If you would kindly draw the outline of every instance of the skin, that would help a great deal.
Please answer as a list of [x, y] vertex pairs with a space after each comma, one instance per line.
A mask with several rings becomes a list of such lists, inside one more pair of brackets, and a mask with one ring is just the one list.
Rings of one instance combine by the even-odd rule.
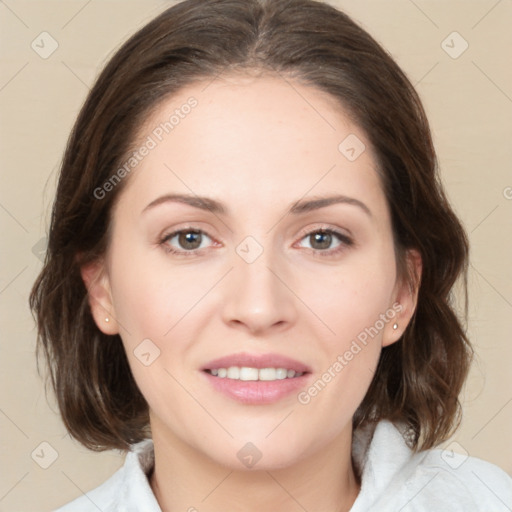
[[[193, 95], [199, 103], [142, 161], [127, 182], [114, 209], [111, 242], [104, 259], [82, 269], [96, 323], [105, 334], [120, 334], [136, 381], [149, 405], [156, 460], [151, 485], [163, 511], [189, 510], [192, 506], [202, 511], [231, 510], [349, 510], [361, 486], [351, 461], [352, 418], [370, 384], [382, 347], [398, 341], [412, 316], [417, 294], [397, 276], [389, 210], [376, 170], [376, 162], [368, 139], [327, 93], [277, 77], [231, 75], [188, 87], [162, 104], [140, 130], [140, 141]], [[399, 303], [401, 309], [308, 404], [300, 404], [295, 393], [271, 405], [243, 405], [214, 390], [199, 369], [213, 359], [235, 353], [280, 353], [308, 364], [312, 370], [306, 389], [326, 372], [359, 334]], [[335, 204], [298, 215], [286, 214], [295, 201], [341, 194], [365, 203], [372, 215], [352, 204]], [[217, 214], [176, 202], [165, 202], [143, 211], [153, 200], [170, 193], [205, 196], [223, 203], [227, 213]], [[177, 237], [161, 243], [162, 235], [192, 227], [207, 233], [192, 258], [168, 252], [169, 247], [186, 252]], [[349, 134], [355, 134], [367, 149], [352, 163], [337, 148]], [[253, 237], [264, 250], [254, 262], [248, 264], [235, 250], [247, 236]], [[161, 355], [147, 367], [133, 353], [143, 339], [151, 339]], [[333, 229], [354, 240], [350, 246], [334, 237], [326, 248], [308, 236], [321, 228]], [[245, 468], [236, 454], [247, 442], [253, 443], [263, 456], [252, 469]], [[407, 254], [419, 277], [421, 265], [417, 254]]]

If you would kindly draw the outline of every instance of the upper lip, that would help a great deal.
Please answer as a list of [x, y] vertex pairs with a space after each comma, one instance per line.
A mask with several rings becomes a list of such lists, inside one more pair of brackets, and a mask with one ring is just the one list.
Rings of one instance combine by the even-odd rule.
[[203, 366], [201, 370], [208, 370], [221, 368], [238, 367], [249, 367], [261, 369], [264, 368], [283, 368], [300, 372], [311, 372], [310, 367], [302, 362], [295, 360], [289, 357], [278, 354], [271, 353], [263, 354], [256, 354], [240, 353], [226, 356], [210, 361]]

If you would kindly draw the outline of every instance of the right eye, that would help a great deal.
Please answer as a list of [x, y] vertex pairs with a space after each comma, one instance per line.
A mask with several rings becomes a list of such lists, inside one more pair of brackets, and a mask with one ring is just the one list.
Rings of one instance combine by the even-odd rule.
[[207, 243], [203, 244], [206, 240], [211, 239], [204, 231], [193, 228], [187, 228], [175, 231], [162, 237], [160, 244], [163, 245], [165, 250], [171, 253], [189, 256], [195, 255], [197, 250], [198, 251], [207, 247]]

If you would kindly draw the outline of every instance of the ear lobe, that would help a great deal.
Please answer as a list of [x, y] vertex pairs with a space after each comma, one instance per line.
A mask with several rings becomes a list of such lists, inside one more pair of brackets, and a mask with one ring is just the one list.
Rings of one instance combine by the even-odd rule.
[[410, 279], [406, 276], [397, 280], [393, 297], [391, 310], [395, 311], [395, 315], [386, 325], [382, 341], [382, 346], [387, 346], [398, 341], [403, 334], [411, 319], [416, 309], [419, 290], [421, 281], [422, 269], [422, 261], [420, 253], [414, 249], [408, 249], [406, 256], [406, 261]]
[[119, 333], [118, 324], [116, 320], [113, 305], [109, 278], [103, 261], [94, 261], [80, 267], [81, 275], [88, 292], [88, 300], [92, 315], [98, 328], [105, 334], [110, 335], [114, 335]]

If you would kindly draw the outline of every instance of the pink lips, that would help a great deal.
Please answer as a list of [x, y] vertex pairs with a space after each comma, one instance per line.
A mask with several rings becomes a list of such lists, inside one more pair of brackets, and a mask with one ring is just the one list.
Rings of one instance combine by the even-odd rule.
[[[256, 355], [243, 353], [228, 356], [213, 360], [203, 366], [202, 373], [212, 387], [230, 398], [247, 405], [262, 405], [274, 403], [304, 387], [311, 374], [311, 367], [291, 358], [277, 354], [268, 354]], [[303, 374], [298, 377], [272, 381], [244, 381], [226, 378], [221, 378], [212, 375], [205, 370], [234, 367], [232, 366], [259, 368], [285, 368]]]
[[288, 357], [277, 354], [261, 354], [261, 355], [241, 353], [223, 357], [211, 361], [203, 366], [202, 370], [208, 370], [222, 368], [228, 368], [233, 366], [258, 368], [258, 369], [271, 367], [276, 368], [285, 368], [293, 370], [298, 373], [301, 372], [311, 372], [310, 367], [300, 362]]

